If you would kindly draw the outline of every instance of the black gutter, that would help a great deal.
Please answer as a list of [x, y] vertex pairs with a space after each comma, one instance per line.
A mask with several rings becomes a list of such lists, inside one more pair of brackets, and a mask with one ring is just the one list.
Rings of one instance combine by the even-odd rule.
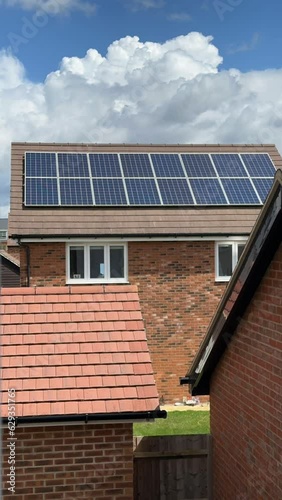
[[171, 238], [187, 237], [191, 238], [196, 237], [201, 238], [208, 237], [212, 238], [217, 237], [228, 237], [230, 238], [238, 236], [248, 237], [250, 233], [244, 233], [240, 232], [236, 233], [232, 233], [228, 232], [229, 233], [146, 233], [142, 234], [138, 233], [127, 233], [121, 234], [117, 233], [113, 234], [108, 233], [96, 234], [54, 234], [13, 234], [9, 237], [19, 241], [19, 245], [21, 239], [66, 239], [79, 239], [81, 240], [87, 238], [99, 239], [112, 238], [124, 239], [131, 238], [149, 238], [164, 238], [162, 239]]
[[[110, 421], [139, 420], [152, 420], [158, 418], [167, 419], [167, 412], [164, 410], [154, 410], [152, 411], [139, 412], [107, 413], [88, 414], [58, 415], [36, 416], [16, 417], [16, 426], [20, 425], [29, 424], [59, 423], [74, 422], [80, 422], [85, 423], [99, 421], [104, 421], [102, 422]], [[2, 420], [2, 424], [8, 424], [8, 418], [4, 417]]]

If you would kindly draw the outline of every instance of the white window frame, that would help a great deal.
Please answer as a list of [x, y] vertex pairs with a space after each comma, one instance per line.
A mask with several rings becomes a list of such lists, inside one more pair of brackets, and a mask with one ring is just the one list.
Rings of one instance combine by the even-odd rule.
[[6, 241], [7, 239], [7, 230], [1, 229], [0, 232], [0, 241]]
[[232, 247], [232, 274], [238, 262], [238, 246], [241, 245], [245, 245], [247, 241], [247, 238], [242, 238], [242, 239], [234, 241], [235, 240], [224, 240], [215, 242], [215, 281], [218, 282], [227, 282], [230, 280], [231, 276], [221, 276], [219, 273], [219, 247], [222, 245], [228, 245]]
[[[91, 284], [114, 283], [128, 283], [128, 250], [126, 242], [106, 242], [97, 240], [90, 242], [81, 242], [77, 241], [70, 242], [66, 244], [66, 284]], [[90, 278], [90, 247], [104, 247], [104, 254], [105, 276], [104, 278]], [[84, 247], [84, 278], [76, 279], [70, 277], [70, 248], [74, 246], [79, 247]], [[120, 278], [110, 278], [110, 247], [116, 247], [123, 247], [124, 251], [124, 277]]]

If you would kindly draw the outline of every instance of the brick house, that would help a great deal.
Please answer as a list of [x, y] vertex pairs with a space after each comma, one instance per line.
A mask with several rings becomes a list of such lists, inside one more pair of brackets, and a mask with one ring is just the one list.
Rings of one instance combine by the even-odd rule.
[[[133, 500], [133, 422], [167, 416], [165, 411], [159, 411], [159, 403], [136, 286], [127, 285], [98, 285], [94, 286], [34, 287], [2, 289], [1, 296], [1, 375], [3, 432], [2, 437], [2, 498], [29, 499], [84, 499]], [[13, 421], [8, 425], [8, 417], [16, 414], [16, 426], [13, 430]], [[15, 470], [15, 494], [12, 490]]]
[[182, 379], [182, 383], [191, 383], [193, 395], [209, 394], [211, 406], [211, 431], [213, 438], [213, 476], [215, 500], [228, 500], [232, 498], [269, 500], [282, 498], [282, 292], [282, 170], [276, 173], [275, 182], [260, 216], [257, 221], [243, 254], [208, 330], [207, 334], [188, 375]]
[[20, 261], [15, 257], [6, 251], [3, 248], [0, 252], [0, 287], [16, 287], [20, 286]]
[[[186, 396], [186, 391], [177, 382], [192, 362], [207, 328], [261, 208], [273, 180], [274, 169], [282, 165], [281, 158], [274, 145], [213, 145], [107, 145], [12, 143], [11, 207], [9, 222], [9, 235], [20, 244], [21, 286], [58, 286], [81, 284], [128, 283], [137, 285], [158, 391], [162, 402], [173, 402]], [[258, 173], [252, 174], [254, 159]], [[235, 194], [232, 190], [233, 185], [237, 186]], [[107, 169], [112, 172], [108, 178]]]

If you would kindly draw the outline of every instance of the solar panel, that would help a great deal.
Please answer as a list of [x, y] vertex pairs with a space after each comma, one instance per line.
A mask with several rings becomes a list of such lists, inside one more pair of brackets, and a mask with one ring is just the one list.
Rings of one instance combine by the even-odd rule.
[[238, 154], [212, 154], [211, 156], [219, 176], [222, 177], [247, 177], [248, 175], [242, 163]]
[[57, 177], [56, 164], [56, 153], [45, 153], [27, 152], [25, 158], [25, 175], [28, 177]]
[[93, 201], [91, 188], [90, 179], [82, 178], [64, 178], [60, 180], [60, 185], [61, 205], [93, 205]]
[[89, 154], [89, 157], [92, 177], [122, 177], [118, 156], [117, 154], [108, 154], [105, 153], [101, 154]]
[[186, 179], [158, 179], [158, 183], [163, 202], [166, 205], [190, 205], [194, 204], [193, 198]]
[[136, 178], [143, 177], [153, 177], [153, 173], [150, 162], [148, 154], [121, 154], [120, 157], [122, 164], [123, 169], [124, 177], [132, 177]]
[[226, 198], [223, 192], [220, 184], [218, 179], [204, 179], [191, 179], [190, 182], [197, 204], [204, 205], [209, 205], [226, 204], [227, 202]]
[[137, 179], [125, 179], [129, 200], [130, 205], [160, 205], [161, 203], [156, 186], [154, 179], [142, 179], [137, 178]]
[[181, 157], [183, 161], [188, 177], [216, 177], [216, 174], [210, 158], [208, 154], [182, 154]]
[[185, 176], [178, 154], [151, 154], [151, 157], [156, 176], [159, 177], [185, 177]]
[[222, 179], [222, 184], [229, 200], [230, 204], [260, 204], [260, 201], [257, 196], [249, 179]]
[[88, 166], [87, 155], [79, 153], [58, 153], [58, 158], [59, 176], [63, 178], [76, 177], [89, 177], [89, 171]]
[[273, 177], [272, 179], [266, 178], [260, 178], [258, 179], [253, 179], [253, 182], [258, 193], [263, 203], [264, 203], [267, 197], [273, 183]]
[[58, 199], [57, 178], [26, 178], [25, 191], [25, 205], [58, 205], [59, 201]]
[[97, 179], [93, 179], [93, 184], [95, 200], [95, 205], [126, 205], [127, 203], [124, 187], [122, 179], [116, 179], [101, 178]]
[[275, 173], [275, 169], [268, 155], [266, 154], [241, 154], [241, 157], [243, 160], [251, 177], [273, 177]]

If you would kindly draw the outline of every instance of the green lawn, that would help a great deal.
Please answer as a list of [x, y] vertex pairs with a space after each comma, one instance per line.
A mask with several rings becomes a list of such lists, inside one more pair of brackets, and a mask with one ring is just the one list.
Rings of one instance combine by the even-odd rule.
[[202, 434], [206, 434], [210, 432], [210, 415], [209, 411], [173, 411], [167, 413], [167, 419], [156, 419], [155, 422], [143, 423], [134, 424], [133, 428], [134, 430], [134, 435], [139, 436], [150, 436], [173, 435]]

